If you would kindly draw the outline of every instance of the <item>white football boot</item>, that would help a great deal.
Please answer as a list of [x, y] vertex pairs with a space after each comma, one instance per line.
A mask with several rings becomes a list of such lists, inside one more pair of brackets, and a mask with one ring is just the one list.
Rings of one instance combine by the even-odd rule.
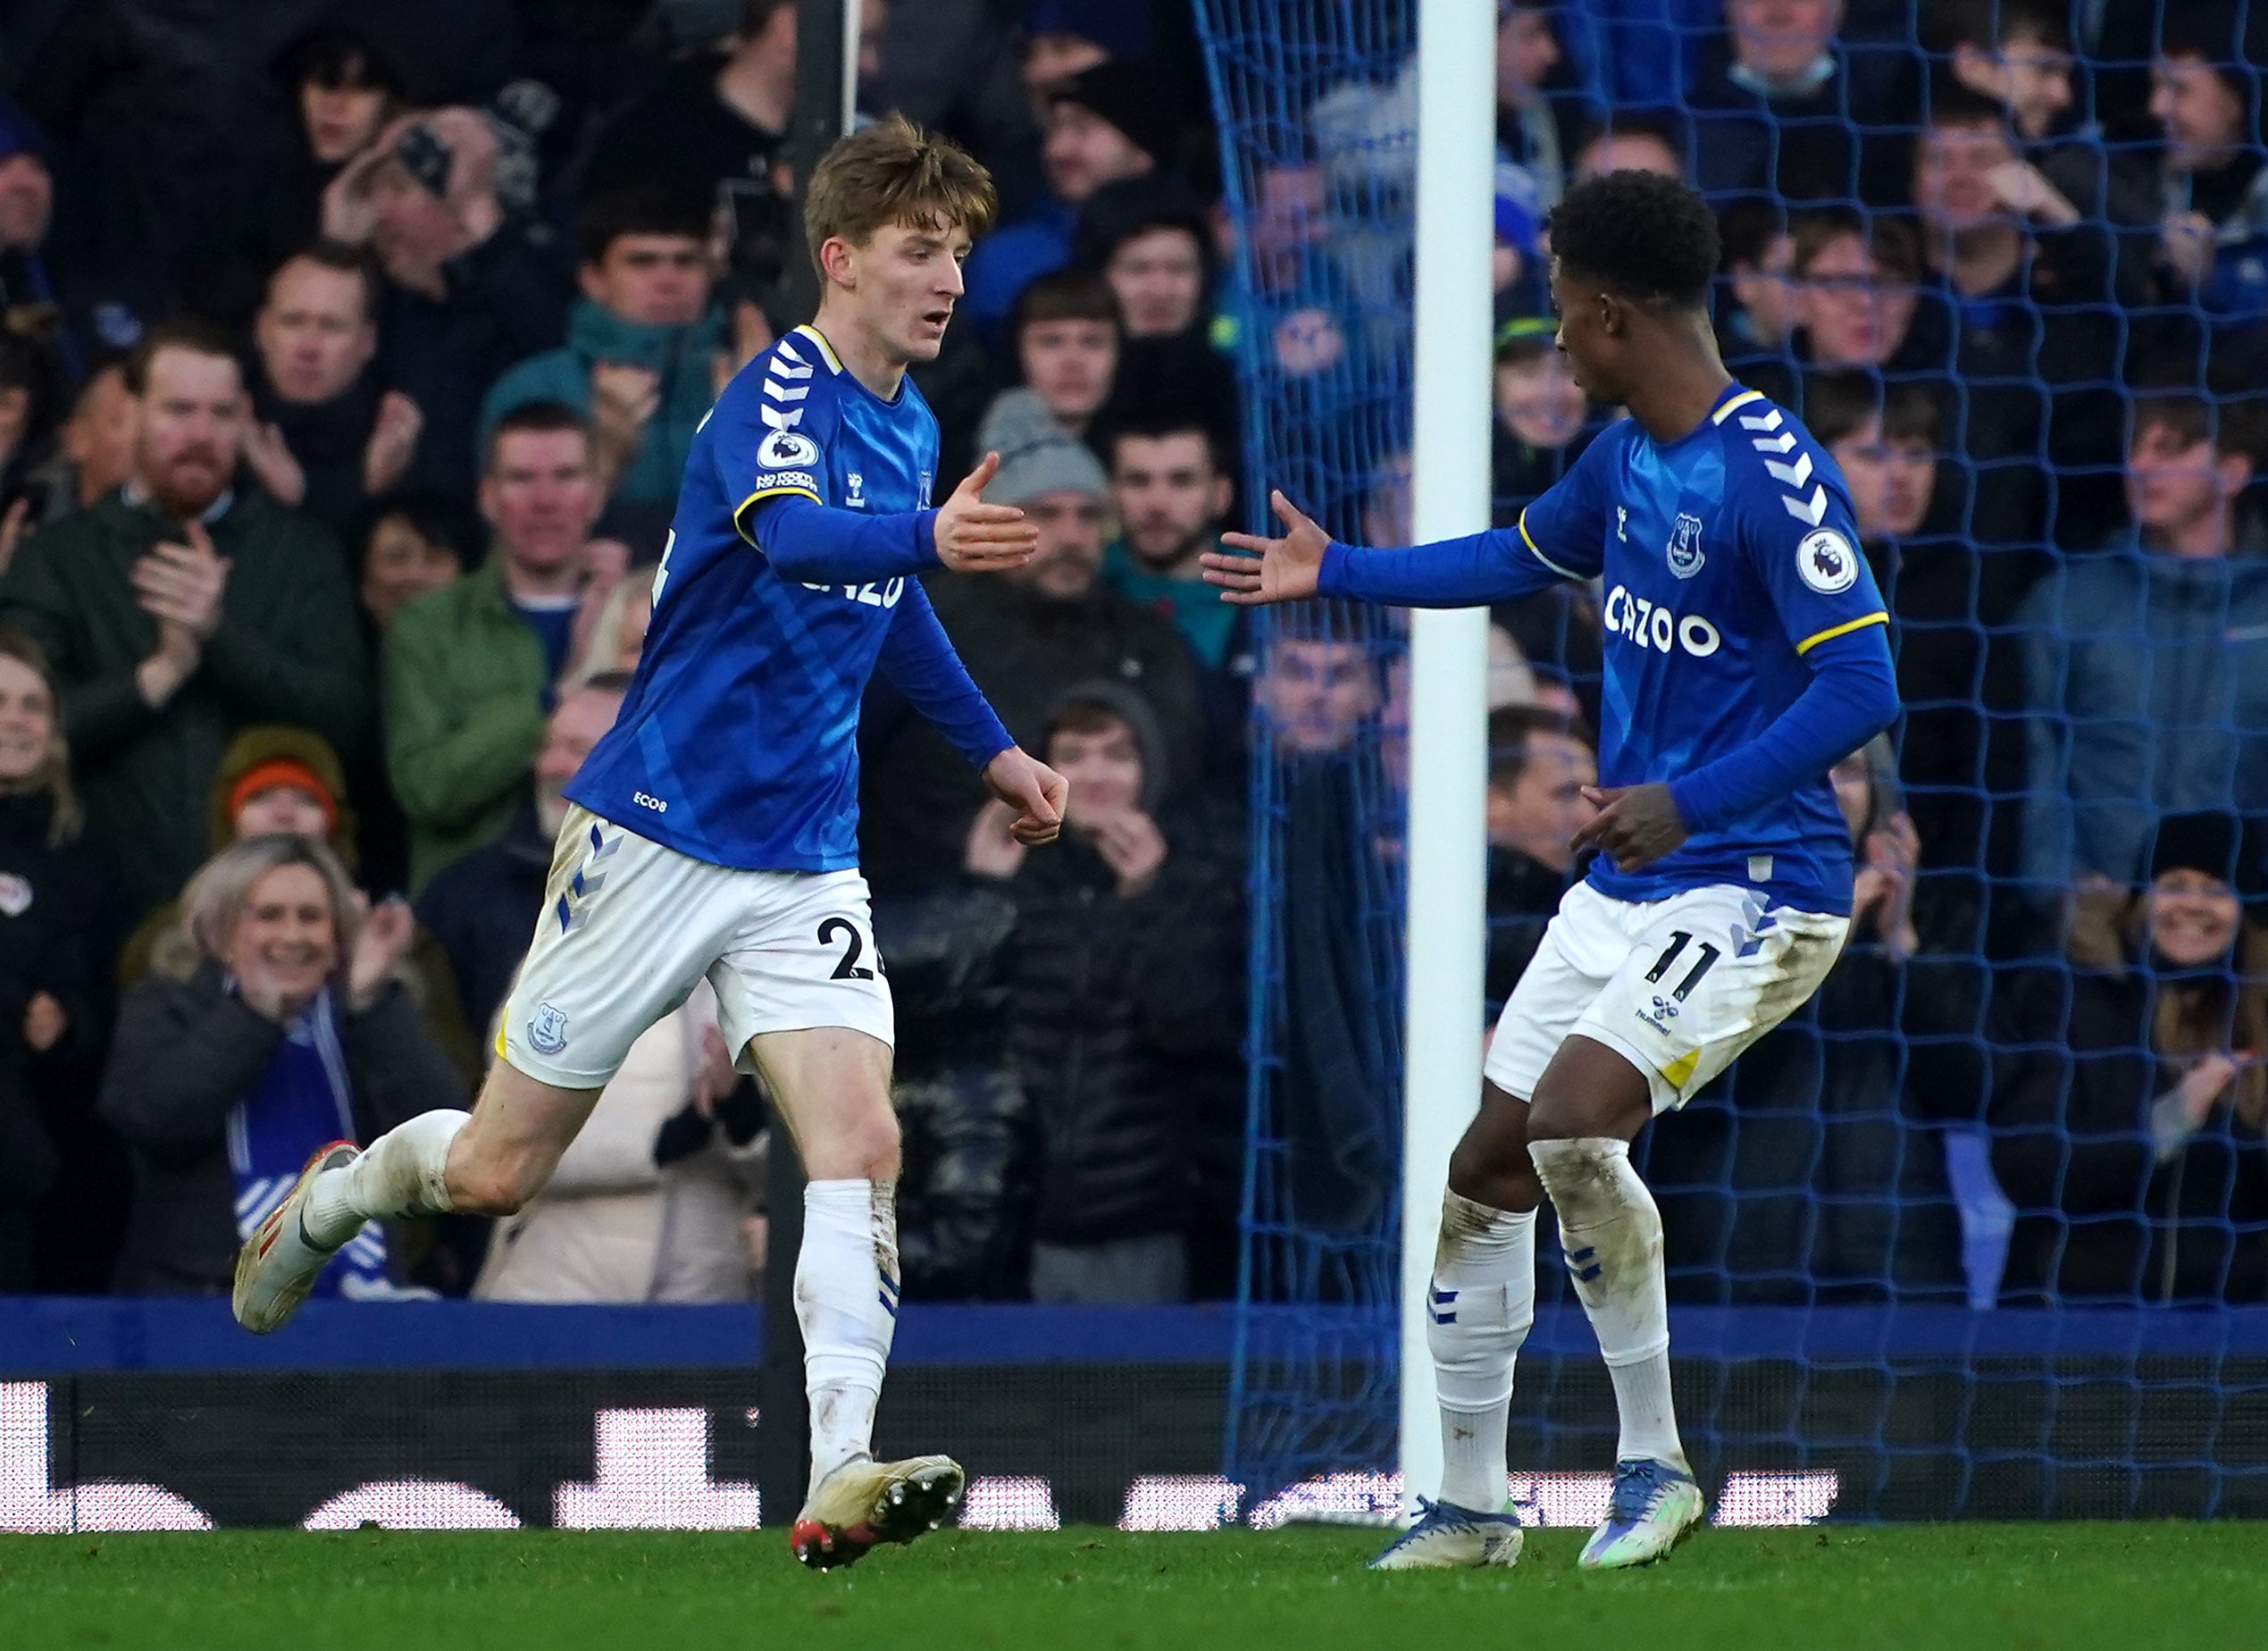
[[791, 1546], [797, 1558], [811, 1568], [823, 1570], [850, 1564], [874, 1547], [885, 1543], [908, 1543], [941, 1526], [959, 1504], [966, 1482], [963, 1469], [948, 1456], [930, 1455], [885, 1462], [858, 1457], [831, 1472], [811, 1493], [791, 1531]]
[[1668, 1462], [1644, 1457], [1617, 1463], [1609, 1513], [1583, 1548], [1578, 1563], [1582, 1569], [1604, 1570], [1641, 1565], [1663, 1558], [1702, 1521], [1704, 1511], [1702, 1496], [1690, 1472]]
[[1517, 1563], [1524, 1535], [1519, 1523], [1508, 1513], [1484, 1513], [1419, 1497], [1420, 1519], [1371, 1561], [1368, 1569], [1382, 1571], [1509, 1567]]
[[350, 1164], [361, 1154], [352, 1143], [339, 1140], [317, 1150], [308, 1160], [291, 1192], [275, 1207], [240, 1248], [234, 1276], [231, 1307], [239, 1324], [255, 1334], [268, 1334], [289, 1320], [338, 1249], [318, 1246], [307, 1236], [302, 1218], [310, 1189], [319, 1173]]

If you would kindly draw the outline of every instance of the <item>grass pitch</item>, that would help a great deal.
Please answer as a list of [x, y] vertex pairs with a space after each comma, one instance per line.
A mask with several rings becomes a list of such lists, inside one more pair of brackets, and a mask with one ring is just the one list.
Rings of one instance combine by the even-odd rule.
[[1375, 1534], [1335, 1529], [1137, 1536], [1098, 1529], [1019, 1536], [949, 1531], [827, 1575], [806, 1572], [789, 1559], [783, 1534], [285, 1532], [0, 1538], [0, 1647], [41, 1651], [86, 1647], [213, 1651], [706, 1651], [709, 1647], [961, 1647], [1355, 1651], [1356, 1647], [1665, 1645], [1681, 1651], [1763, 1651], [1782, 1646], [1907, 1651], [2239, 1647], [2268, 1633], [2268, 1526], [2067, 1523], [1703, 1531], [1662, 1566], [1602, 1577], [1572, 1570], [1582, 1531], [1535, 1531], [1512, 1571], [1367, 1574]]

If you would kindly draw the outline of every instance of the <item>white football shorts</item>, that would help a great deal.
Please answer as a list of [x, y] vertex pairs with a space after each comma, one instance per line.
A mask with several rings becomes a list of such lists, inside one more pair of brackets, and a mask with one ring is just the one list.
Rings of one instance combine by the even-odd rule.
[[1838, 958], [1849, 927], [1846, 918], [1767, 906], [1760, 892], [1737, 885], [1711, 885], [1650, 902], [1617, 901], [1582, 882], [1568, 891], [1501, 1015], [1484, 1068], [1485, 1078], [1516, 1098], [1528, 1100], [1559, 1045], [1573, 1033], [1615, 1049], [1647, 1077], [1655, 1113], [1681, 1107], [1749, 1046], [1812, 998]]
[[640, 1035], [682, 1003], [702, 977], [716, 988], [722, 1034], [745, 1070], [747, 1042], [758, 1033], [843, 1027], [894, 1044], [891, 998], [872, 937], [867, 885], [858, 870], [812, 873], [734, 869], [692, 859], [571, 804], [560, 834], [534, 938], [510, 998], [497, 1048], [514, 1068], [548, 1085], [578, 1089], [604, 1087]]

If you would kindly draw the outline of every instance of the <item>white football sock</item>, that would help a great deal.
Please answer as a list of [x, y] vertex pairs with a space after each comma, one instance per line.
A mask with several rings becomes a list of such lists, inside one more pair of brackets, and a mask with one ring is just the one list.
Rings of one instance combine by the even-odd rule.
[[859, 1178], [808, 1182], [805, 1193], [805, 1224], [795, 1278], [795, 1304], [803, 1339], [810, 1421], [813, 1488], [843, 1463], [870, 1454], [873, 1423], [894, 1330], [900, 1282], [894, 1211], [894, 1184]]
[[1491, 1513], [1502, 1509], [1507, 1498], [1507, 1428], [1516, 1354], [1532, 1324], [1535, 1293], [1535, 1211], [1508, 1212], [1476, 1203], [1452, 1191], [1445, 1195], [1428, 1300], [1427, 1339], [1434, 1362], [1445, 1461], [1440, 1498], [1457, 1506]]
[[1670, 1387], [1662, 1228], [1658, 1207], [1629, 1161], [1628, 1144], [1608, 1137], [1532, 1142], [1529, 1152], [1558, 1215], [1563, 1253], [1576, 1288], [1592, 1323], [1615, 1388], [1621, 1425], [1618, 1459], [1654, 1458], [1688, 1468], [1677, 1428]]
[[319, 1175], [310, 1187], [304, 1221], [309, 1239], [326, 1249], [347, 1244], [367, 1220], [446, 1213], [452, 1208], [443, 1180], [451, 1143], [472, 1115], [462, 1110], [442, 1110], [420, 1114], [379, 1137], [351, 1165]]

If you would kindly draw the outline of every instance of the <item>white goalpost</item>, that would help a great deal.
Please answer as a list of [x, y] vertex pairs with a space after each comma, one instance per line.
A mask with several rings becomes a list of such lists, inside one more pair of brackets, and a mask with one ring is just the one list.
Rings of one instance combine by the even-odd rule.
[[[1400, 1464], [1405, 1508], [1438, 1484], [1443, 1457], [1427, 1338], [1427, 1296], [1449, 1152], [1477, 1107], [1481, 1064], [1484, 960], [1486, 613], [1419, 611], [1412, 619], [1409, 795]], [[1419, 39], [1412, 471], [1412, 529], [1419, 542], [1483, 531], [1489, 525], [1495, 8], [1478, 0], [1421, 0]]]

